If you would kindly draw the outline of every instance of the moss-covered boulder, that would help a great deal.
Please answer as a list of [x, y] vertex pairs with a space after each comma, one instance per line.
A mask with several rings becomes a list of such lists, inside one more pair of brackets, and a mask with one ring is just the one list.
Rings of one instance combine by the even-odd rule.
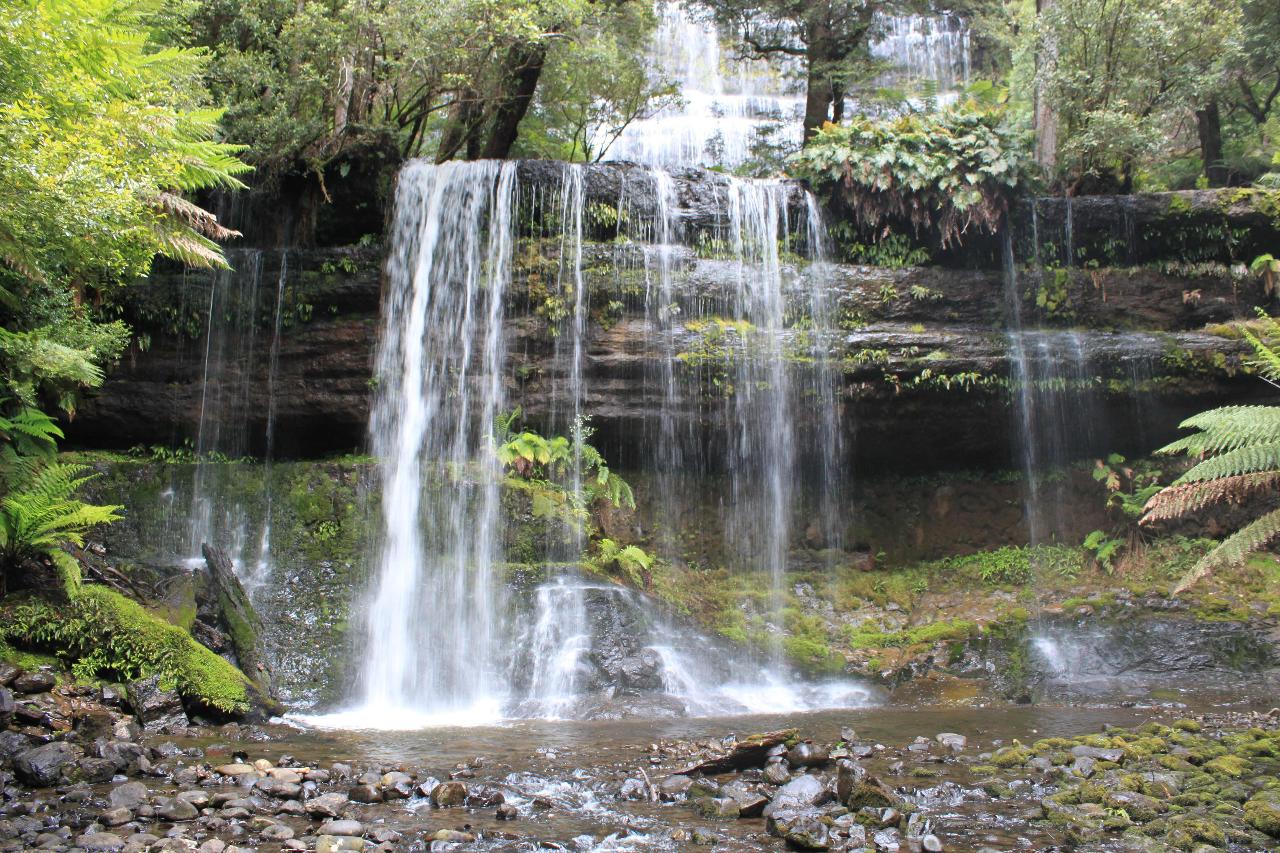
[[1244, 804], [1244, 820], [1255, 829], [1277, 839], [1280, 839], [1280, 790], [1274, 789], [1268, 789], [1257, 794]]

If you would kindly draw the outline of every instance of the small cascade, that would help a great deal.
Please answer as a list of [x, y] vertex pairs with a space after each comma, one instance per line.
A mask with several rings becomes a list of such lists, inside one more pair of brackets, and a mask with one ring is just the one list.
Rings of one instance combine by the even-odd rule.
[[515, 164], [497, 162], [430, 164], [414, 162], [401, 171], [392, 228], [383, 329], [377, 356], [378, 391], [370, 423], [371, 441], [381, 467], [383, 520], [382, 545], [375, 567], [375, 589], [368, 606], [360, 718], [394, 719], [405, 726], [446, 719], [478, 723], [498, 717], [505, 697], [501, 661], [502, 584], [495, 579], [495, 564], [500, 558], [499, 473], [489, 447], [491, 426], [505, 404], [501, 376], [506, 344], [502, 324], [502, 302], [509, 277], [514, 233]]
[[252, 600], [263, 586], [269, 582], [271, 574], [271, 538], [274, 504], [273, 482], [271, 472], [275, 454], [275, 423], [277, 411], [277, 386], [284, 301], [289, 272], [289, 250], [282, 250], [280, 260], [280, 266], [277, 281], [267, 379], [268, 401], [265, 434], [265, 450], [263, 458], [263, 474], [265, 507], [258, 547], [258, 557], [245, 583], [246, 589]]
[[238, 571], [243, 567], [243, 557], [248, 538], [248, 515], [242, 505], [222, 500], [228, 474], [226, 461], [247, 455], [250, 444], [250, 425], [253, 415], [249, 398], [256, 364], [257, 334], [257, 311], [263, 275], [263, 253], [260, 249], [230, 252], [231, 269], [221, 271], [212, 278], [208, 307], [198, 430], [194, 449], [196, 460], [186, 543], [182, 547], [182, 558], [195, 565], [202, 564], [201, 543], [215, 543], [226, 549]]
[[670, 168], [692, 165], [737, 167], [751, 158], [753, 146], [763, 139], [798, 147], [804, 97], [791, 83], [787, 69], [765, 61], [738, 60], [722, 46], [721, 36], [713, 24], [692, 15], [682, 2], [657, 2], [659, 25], [648, 56], [652, 75], [662, 80], [673, 73], [683, 103], [629, 125], [608, 151], [608, 158]]
[[871, 47], [871, 56], [890, 65], [890, 70], [879, 79], [881, 85], [901, 88], [912, 94], [926, 87], [940, 104], [948, 103], [957, 97], [961, 89], [969, 83], [971, 58], [969, 29], [963, 19], [951, 12], [935, 15], [881, 16], [878, 21], [879, 36]]

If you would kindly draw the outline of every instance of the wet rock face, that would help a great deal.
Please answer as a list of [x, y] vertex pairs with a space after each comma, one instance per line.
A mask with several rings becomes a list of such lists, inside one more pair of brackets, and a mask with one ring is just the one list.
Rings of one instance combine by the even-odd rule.
[[54, 742], [23, 752], [14, 758], [14, 769], [20, 779], [30, 786], [43, 788], [53, 786], [61, 781], [64, 771], [78, 759], [83, 756], [83, 750], [76, 746], [65, 742]]

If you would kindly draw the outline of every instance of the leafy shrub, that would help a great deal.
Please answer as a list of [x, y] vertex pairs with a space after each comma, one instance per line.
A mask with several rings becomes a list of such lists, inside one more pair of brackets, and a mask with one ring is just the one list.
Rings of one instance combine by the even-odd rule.
[[620, 546], [614, 539], [604, 538], [598, 542], [600, 564], [606, 566], [613, 565], [620, 569], [633, 584], [640, 587], [647, 586], [647, 575], [654, 562], [654, 557], [636, 545]]
[[869, 231], [883, 231], [893, 222], [908, 222], [917, 232], [935, 231], [943, 247], [956, 242], [971, 227], [995, 232], [1007, 211], [1011, 193], [1025, 185], [1028, 163], [1019, 140], [1003, 122], [1004, 110], [968, 103], [935, 113], [909, 114], [894, 118], [855, 117], [849, 124], [825, 125], [805, 148], [789, 160], [794, 173], [850, 212]]

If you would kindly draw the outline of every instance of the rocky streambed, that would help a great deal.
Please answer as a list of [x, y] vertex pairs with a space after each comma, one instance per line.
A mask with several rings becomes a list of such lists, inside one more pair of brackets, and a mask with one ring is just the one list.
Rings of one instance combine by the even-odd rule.
[[286, 725], [218, 725], [186, 714], [176, 697], [152, 681], [119, 687], [59, 685], [51, 672], [7, 666], [0, 681], [0, 850], [179, 851], [563, 850], [1049, 850], [1270, 850], [1280, 843], [1280, 713], [1254, 704], [1198, 708], [1171, 703], [1118, 706], [887, 707], [789, 716], [598, 722], [530, 721], [507, 726], [410, 732], [328, 731]]

